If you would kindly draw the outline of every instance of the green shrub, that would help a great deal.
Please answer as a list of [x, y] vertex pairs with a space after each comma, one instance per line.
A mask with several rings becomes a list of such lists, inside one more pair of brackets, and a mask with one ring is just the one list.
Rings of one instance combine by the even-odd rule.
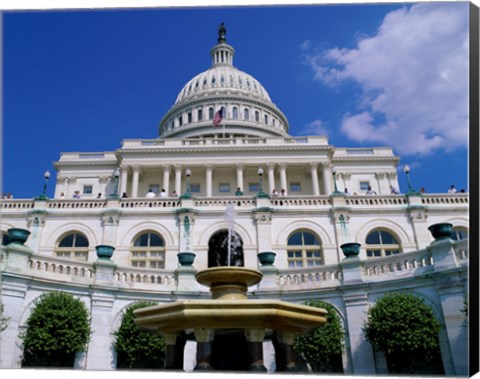
[[155, 335], [148, 331], [140, 329], [134, 321], [133, 311], [139, 308], [142, 308], [158, 304], [152, 302], [142, 301], [130, 305], [125, 310], [120, 327], [114, 334], [116, 338], [115, 347], [117, 354], [117, 368], [163, 368], [165, 357], [165, 345], [164, 340], [160, 335]]
[[415, 373], [435, 371], [440, 374], [438, 365], [439, 357], [439, 350], [438, 333], [440, 329], [440, 324], [436, 319], [430, 307], [421, 299], [409, 293], [397, 292], [387, 294], [376, 302], [368, 311], [368, 316], [363, 328], [366, 337], [375, 350], [385, 352], [390, 372], [401, 373]]
[[342, 354], [344, 334], [338, 314], [333, 306], [324, 301], [307, 301], [305, 305], [316, 307], [323, 308], [328, 312], [326, 316], [327, 323], [322, 326], [317, 328], [308, 334], [298, 337], [294, 346], [297, 361], [304, 366], [310, 367], [311, 371], [316, 372], [343, 372], [342, 359]]
[[37, 300], [31, 315], [28, 319], [26, 332], [21, 336], [24, 348], [22, 366], [72, 367], [74, 363], [76, 353], [84, 351], [89, 341], [91, 331], [88, 311], [83, 303], [69, 294], [61, 292], [54, 292], [41, 295]]

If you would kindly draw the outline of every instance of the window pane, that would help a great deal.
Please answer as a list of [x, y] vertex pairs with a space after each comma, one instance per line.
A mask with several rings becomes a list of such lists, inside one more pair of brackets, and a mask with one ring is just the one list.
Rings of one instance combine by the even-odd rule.
[[198, 183], [192, 183], [190, 187], [191, 192], [194, 193], [199, 193], [200, 191], [200, 184]]
[[302, 245], [302, 236], [301, 232], [300, 232], [293, 234], [288, 240], [288, 245]]
[[380, 231], [381, 236], [382, 244], [397, 244], [397, 242], [395, 238], [389, 233], [385, 231]]
[[307, 232], [303, 232], [304, 241], [304, 245], [319, 245], [319, 244], [316, 237], [311, 233]]
[[70, 234], [68, 235], [62, 239], [59, 245], [59, 247], [73, 247], [74, 241], [74, 234]]
[[360, 182], [360, 191], [367, 191], [369, 186], [369, 182], [368, 181], [366, 182]]
[[162, 238], [159, 236], [155, 234], [150, 234], [150, 246], [164, 246], [164, 242]]
[[88, 247], [88, 240], [83, 236], [79, 234], [76, 234], [75, 243], [75, 247]]
[[380, 244], [379, 232], [377, 231], [373, 231], [367, 236], [366, 241], [367, 244]]
[[144, 246], [144, 247], [148, 246], [148, 234], [144, 234], [137, 238], [137, 239], [134, 244], [134, 246]]
[[249, 183], [249, 192], [258, 192], [258, 183]]

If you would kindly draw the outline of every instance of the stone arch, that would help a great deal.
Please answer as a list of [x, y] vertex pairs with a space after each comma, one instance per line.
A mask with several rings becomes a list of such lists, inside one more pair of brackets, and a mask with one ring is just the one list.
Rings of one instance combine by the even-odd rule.
[[87, 239], [89, 243], [89, 253], [95, 250], [95, 246], [99, 245], [99, 241], [96, 234], [93, 229], [88, 226], [84, 224], [75, 222], [71, 222], [63, 225], [50, 234], [47, 240], [46, 247], [50, 248], [53, 251], [57, 242], [65, 235], [72, 232], [78, 232], [83, 234]]
[[[205, 229], [200, 236], [198, 240], [197, 244], [202, 247], [207, 247], [210, 239], [217, 231], [223, 229], [228, 230], [228, 225], [226, 221], [219, 221], [212, 224]], [[253, 242], [250, 235], [245, 228], [237, 223], [234, 223], [233, 230], [239, 235], [243, 242], [243, 246], [252, 246]]]
[[370, 232], [376, 229], [382, 229], [389, 232], [399, 239], [399, 242], [401, 246], [405, 244], [414, 243], [414, 241], [410, 238], [408, 233], [398, 224], [391, 221], [387, 219], [376, 219], [372, 221], [367, 223], [358, 229], [358, 231], [353, 242], [357, 242], [364, 245], [367, 237]]
[[302, 220], [293, 222], [288, 225], [279, 232], [277, 236], [276, 244], [286, 246], [287, 244], [288, 238], [294, 231], [302, 229], [310, 231], [317, 235], [320, 239], [323, 246], [332, 244], [332, 241], [327, 231], [320, 225], [316, 223], [311, 221]]
[[165, 243], [165, 247], [169, 246], [173, 246], [175, 244], [173, 236], [171, 232], [163, 225], [159, 223], [155, 222], [143, 222], [132, 227], [124, 234], [123, 238], [120, 242], [120, 246], [125, 246], [129, 247], [134, 239], [143, 232], [152, 231], [158, 233], [163, 239]]

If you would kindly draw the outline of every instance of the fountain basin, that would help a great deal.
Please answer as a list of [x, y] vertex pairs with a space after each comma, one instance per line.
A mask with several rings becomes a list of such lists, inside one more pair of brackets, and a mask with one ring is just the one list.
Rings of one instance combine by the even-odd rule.
[[209, 287], [212, 295], [212, 299], [245, 299], [247, 298], [246, 294], [248, 290], [248, 287], [256, 284], [261, 281], [263, 276], [259, 271], [242, 267], [232, 267], [220, 266], [206, 269], [201, 271], [196, 274], [196, 278], [197, 282]]
[[134, 311], [136, 324], [142, 328], [149, 329], [164, 335], [190, 329], [244, 329], [275, 330], [297, 334], [302, 334], [326, 323], [327, 310], [275, 300], [217, 300], [189, 300], [138, 309]]

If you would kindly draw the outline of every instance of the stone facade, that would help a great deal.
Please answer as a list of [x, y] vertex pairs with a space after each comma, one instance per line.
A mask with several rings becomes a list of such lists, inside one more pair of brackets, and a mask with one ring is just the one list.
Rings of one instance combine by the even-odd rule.
[[[19, 335], [24, 329], [35, 300], [42, 294], [51, 291], [66, 291], [81, 299], [90, 311], [93, 332], [87, 353], [77, 355], [76, 367], [91, 370], [112, 370], [116, 367], [112, 333], [119, 327], [123, 309], [137, 300], [151, 300], [162, 303], [191, 298], [209, 298], [208, 289], [194, 281], [194, 272], [207, 268], [215, 247], [209, 246], [216, 235], [232, 227], [241, 243], [244, 266], [262, 271], [264, 279], [249, 289], [248, 296], [255, 299], [276, 299], [296, 303], [318, 299], [332, 304], [338, 312], [346, 332], [343, 363], [345, 373], [367, 375], [386, 373], [385, 357], [371, 348], [362, 331], [367, 310], [382, 295], [391, 291], [406, 290], [423, 298], [443, 325], [439, 335], [444, 369], [447, 375], [467, 375], [467, 319], [461, 311], [467, 289], [469, 208], [469, 194], [390, 194], [390, 185], [398, 189], [397, 165], [400, 159], [388, 148], [345, 148], [332, 146], [324, 136], [294, 137], [288, 135], [288, 121], [257, 81], [233, 67], [233, 48], [222, 41], [212, 49], [213, 70], [194, 78], [181, 90], [176, 102], [160, 122], [159, 138], [147, 140], [125, 140], [115, 152], [62, 153], [55, 165], [57, 178], [53, 199], [5, 199], [0, 202], [2, 235], [12, 228], [28, 229], [31, 233], [25, 246], [16, 244], [1, 246], [1, 299], [9, 325], [1, 336], [1, 368], [19, 368], [22, 352]], [[437, 223], [450, 223], [460, 238], [434, 241], [427, 227]], [[344, 258], [340, 246], [348, 241], [362, 244], [357, 258]], [[99, 245], [110, 245], [116, 248], [111, 261], [98, 260], [95, 247]], [[195, 253], [194, 267], [180, 267], [177, 255], [180, 251]], [[256, 255], [268, 251], [276, 252], [275, 266], [261, 266]], [[194, 366], [195, 342], [188, 341], [184, 369], [189, 370]], [[264, 341], [265, 364], [271, 371], [275, 370], [271, 342]], [[225, 106], [224, 120], [218, 128], [212, 128], [212, 113]], [[234, 204], [234, 221], [225, 219], [226, 208]], [[154, 198], [145, 197], [150, 188], [156, 193]], [[80, 199], [72, 199], [76, 190], [80, 192]], [[366, 194], [369, 186], [375, 191], [375, 195]], [[374, 238], [389, 238], [379, 242]]]

